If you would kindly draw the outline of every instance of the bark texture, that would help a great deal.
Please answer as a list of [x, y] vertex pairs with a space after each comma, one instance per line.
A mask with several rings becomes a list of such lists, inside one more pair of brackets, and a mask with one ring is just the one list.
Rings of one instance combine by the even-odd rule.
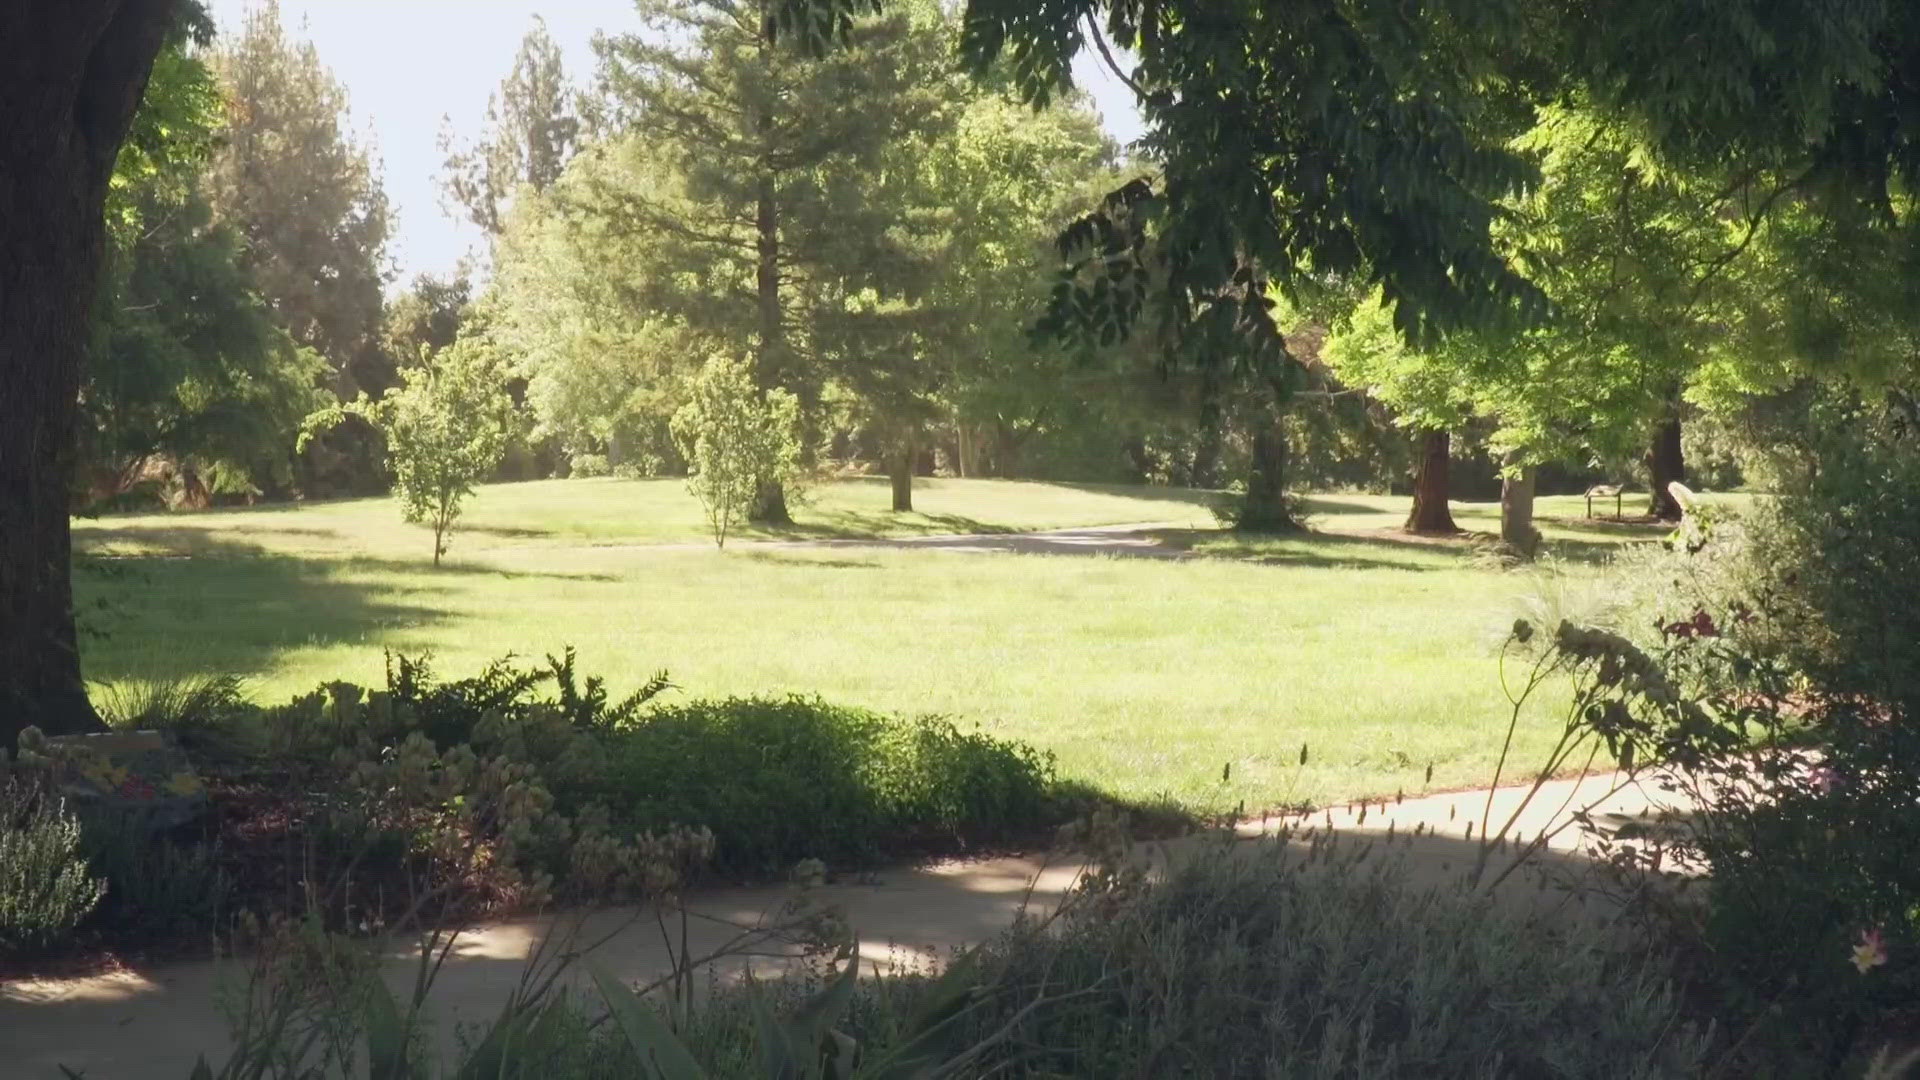
[[1299, 527], [1287, 498], [1287, 444], [1284, 429], [1276, 418], [1254, 430], [1251, 449], [1251, 465], [1246, 488], [1236, 525], [1239, 530], [1254, 532], [1271, 532], [1290, 531]]
[[1651, 491], [1650, 513], [1659, 520], [1678, 521], [1683, 515], [1683, 509], [1669, 490], [1669, 484], [1676, 482], [1686, 484], [1687, 478], [1682, 442], [1682, 423], [1676, 415], [1660, 424], [1655, 429], [1646, 459], [1650, 475]]
[[[774, 180], [770, 175], [760, 179], [756, 210], [756, 291], [759, 321], [759, 340], [755, 368], [756, 383], [762, 391], [779, 388], [783, 376], [786, 346], [785, 327], [780, 291], [781, 273], [780, 215]], [[792, 520], [784, 490], [777, 482], [761, 484], [748, 514], [750, 521], [779, 525], [791, 524]]]
[[1515, 553], [1529, 559], [1536, 554], [1541, 537], [1533, 522], [1536, 482], [1536, 471], [1529, 465], [1515, 475], [1503, 479], [1501, 502], [1501, 534], [1503, 542]]
[[1460, 531], [1450, 514], [1450, 433], [1442, 429], [1428, 429], [1420, 437], [1418, 470], [1415, 477], [1413, 506], [1405, 527], [1408, 532], [1426, 534], [1452, 534]]
[[891, 506], [894, 511], [904, 512], [913, 510], [912, 496], [915, 455], [910, 444], [889, 455], [889, 473], [891, 492]]
[[77, 396], [105, 249], [104, 204], [112, 168], [174, 13], [172, 0], [8, 0], [0, 5], [0, 744], [10, 750], [27, 724], [59, 734], [99, 727], [82, 682], [72, 607], [70, 505]]

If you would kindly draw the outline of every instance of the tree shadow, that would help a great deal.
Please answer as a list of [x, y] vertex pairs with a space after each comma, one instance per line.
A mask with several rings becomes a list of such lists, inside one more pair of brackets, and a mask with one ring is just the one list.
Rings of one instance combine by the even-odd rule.
[[739, 534], [743, 539], [770, 540], [858, 540], [892, 538], [916, 535], [911, 532], [901, 534], [903, 526], [919, 529], [925, 526], [917, 535], [1003, 535], [1021, 531], [957, 515], [914, 513], [912, 518], [904, 519], [891, 512], [882, 513], [853, 510], [828, 510], [812, 509], [813, 520], [778, 526], [753, 525]]
[[762, 550], [749, 550], [738, 556], [749, 561], [772, 566], [829, 569], [879, 569], [879, 564], [875, 562], [828, 558], [817, 558], [800, 555], [781, 554]]
[[545, 528], [475, 525], [469, 524], [459, 524], [455, 530], [454, 535], [469, 534], [487, 536], [504, 539], [530, 540], [545, 539], [555, 535], [554, 530]]
[[1350, 501], [1344, 499], [1312, 495], [1302, 497], [1303, 508], [1308, 516], [1327, 514], [1404, 514], [1404, 507], [1385, 507]]
[[1022, 483], [1075, 490], [1083, 492], [1152, 501], [1176, 503], [1210, 510], [1214, 500], [1224, 493], [1215, 490], [1171, 487], [1166, 486], [1044, 481], [1019, 481], [1009, 480], [1002, 483]]
[[[1168, 546], [1194, 552], [1199, 557], [1264, 565], [1356, 570], [1389, 569], [1430, 572], [1446, 566], [1410, 557], [1437, 554], [1443, 557], [1464, 558], [1469, 550], [1466, 545], [1437, 544], [1430, 540], [1307, 530], [1290, 533], [1238, 534], [1229, 531], [1167, 529], [1147, 532]], [[1219, 542], [1209, 548], [1197, 547], [1206, 540]]]
[[[188, 524], [173, 526], [115, 526], [110, 530], [85, 528], [74, 531], [73, 542], [77, 553], [100, 558], [180, 558], [204, 555], [218, 557], [230, 554], [234, 548], [249, 546], [235, 541], [234, 537], [246, 537], [248, 533], [211, 520], [203, 527]], [[343, 534], [332, 528], [292, 527], [266, 530], [275, 537], [298, 537], [336, 541], [344, 539]], [[151, 550], [125, 556], [108, 553], [104, 549], [125, 545]]]
[[364, 643], [383, 631], [431, 626], [447, 618], [445, 609], [431, 600], [449, 589], [411, 563], [403, 567], [417, 578], [401, 588], [355, 579], [352, 570], [391, 569], [404, 565], [382, 560], [321, 560], [267, 552], [255, 546], [222, 541], [198, 545], [195, 554], [151, 557], [77, 557], [74, 564], [76, 614], [81, 632], [84, 668], [89, 678], [107, 682], [130, 678], [177, 678], [213, 674], [256, 675], [271, 669], [280, 655], [295, 648]]

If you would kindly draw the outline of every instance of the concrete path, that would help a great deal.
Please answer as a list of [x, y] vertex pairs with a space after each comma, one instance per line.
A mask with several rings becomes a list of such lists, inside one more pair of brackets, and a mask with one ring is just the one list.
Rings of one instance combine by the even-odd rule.
[[[216, 1004], [220, 990], [244, 980], [243, 965], [231, 961], [187, 963], [85, 978], [0, 983], [0, 1075], [23, 1080], [59, 1080], [59, 1064], [82, 1070], [90, 1080], [182, 1080], [202, 1051], [217, 1064], [227, 1043], [227, 1025]], [[861, 939], [863, 957], [878, 963], [929, 961], [1004, 930], [1023, 907], [1050, 909], [1073, 884], [1079, 869], [1071, 860], [1056, 865], [1037, 857], [1013, 857], [889, 871], [857, 883], [831, 884], [807, 891], [810, 903], [836, 907]], [[632, 982], [645, 982], [671, 970], [654, 918], [629, 910], [578, 917], [519, 920], [481, 928], [464, 937], [435, 986], [436, 1038], [447, 1047], [456, 1024], [480, 1022], [494, 1014], [542, 941], [564, 929], [578, 930], [580, 942], [612, 934], [591, 956], [600, 968]], [[1238, 830], [1246, 845], [1282, 826], [1310, 827], [1382, 846], [1403, 859], [1415, 880], [1440, 883], [1465, 873], [1479, 857], [1480, 820], [1489, 812], [1487, 792], [1467, 792], [1348, 807], [1298, 818], [1246, 822]], [[1512, 834], [1529, 839], [1566, 823], [1571, 812], [1585, 809], [1616, 823], [1658, 815], [1666, 810], [1652, 784], [1620, 786], [1619, 778], [1609, 775], [1549, 783], [1519, 815]], [[738, 927], [777, 918], [795, 889], [720, 890], [691, 897], [689, 936], [696, 954], [720, 944]], [[1585, 873], [1581, 831], [1570, 827], [1551, 838], [1546, 855], [1507, 881], [1501, 896], [1578, 918], [1564, 892], [1540, 888], [1547, 877]], [[1522, 803], [1524, 788], [1494, 792], [1491, 816], [1496, 828]], [[1206, 838], [1143, 846], [1143, 855], [1161, 861], [1179, 859]], [[408, 962], [396, 957], [388, 973], [397, 987], [411, 977]], [[1511, 858], [1505, 853], [1492, 856], [1495, 873]], [[755, 960], [763, 971], [781, 961]]]

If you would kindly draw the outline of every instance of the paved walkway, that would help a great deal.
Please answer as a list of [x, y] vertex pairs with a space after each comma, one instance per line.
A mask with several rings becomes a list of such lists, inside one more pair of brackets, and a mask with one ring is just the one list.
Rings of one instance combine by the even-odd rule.
[[[227, 1026], [216, 1004], [219, 989], [245, 976], [238, 964], [210, 960], [86, 978], [0, 983], [0, 1075], [21, 1080], [59, 1080], [59, 1064], [84, 1070], [88, 1080], [181, 1080], [202, 1051], [218, 1064], [227, 1040]], [[862, 955], [877, 962], [945, 954], [1003, 930], [1024, 906], [1050, 907], [1071, 887], [1079, 868], [1031, 857], [1011, 857], [890, 871], [859, 883], [832, 884], [811, 891], [814, 901], [837, 906], [862, 940]], [[1309, 826], [1391, 847], [1417, 879], [1440, 882], [1464, 873], [1478, 859], [1482, 817], [1490, 811], [1484, 790], [1348, 807], [1306, 817], [1243, 823], [1241, 837], [1250, 841], [1280, 825]], [[542, 939], [580, 920], [528, 919], [484, 927], [464, 937], [435, 985], [436, 1037], [449, 1046], [454, 1024], [482, 1021], [495, 1013]], [[1649, 785], [1620, 786], [1611, 775], [1549, 783], [1519, 815], [1511, 835], [1531, 838], [1566, 822], [1571, 812], [1592, 807], [1597, 817], [1617, 822], [1661, 813], [1660, 793]], [[655, 978], [671, 968], [656, 923], [614, 910], [587, 919], [580, 940], [614, 934], [592, 957], [604, 970], [634, 982]], [[772, 917], [795, 895], [790, 888], [713, 891], [691, 898], [693, 949], [710, 949], [732, 933], [728, 924], [750, 924]], [[1580, 830], [1568, 828], [1551, 838], [1546, 856], [1508, 880], [1501, 894], [1516, 903], [1562, 907], [1571, 903], [1561, 891], [1539, 889], [1542, 876], [1584, 872]], [[1522, 802], [1523, 788], [1496, 791], [1490, 813], [1496, 827]], [[1155, 860], [1178, 859], [1203, 839], [1145, 846]], [[388, 972], [397, 987], [411, 976], [407, 961], [396, 958]], [[1492, 864], [1497, 871], [1510, 856], [1497, 853]]]

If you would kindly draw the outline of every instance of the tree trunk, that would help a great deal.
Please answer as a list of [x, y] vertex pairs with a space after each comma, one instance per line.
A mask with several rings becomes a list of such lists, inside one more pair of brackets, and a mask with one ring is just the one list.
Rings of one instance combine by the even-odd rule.
[[11, 752], [21, 729], [31, 724], [54, 734], [99, 728], [82, 682], [72, 604], [70, 506], [78, 390], [105, 250], [104, 202], [113, 165], [173, 13], [173, 0], [10, 0], [0, 5], [0, 746]]
[[1287, 441], [1281, 420], [1277, 416], [1256, 428], [1252, 438], [1250, 473], [1235, 527], [1239, 530], [1253, 532], [1282, 532], [1299, 528], [1287, 500]]
[[[759, 181], [756, 214], [756, 290], [759, 318], [759, 339], [755, 367], [755, 384], [763, 391], [779, 388], [784, 377], [786, 340], [780, 293], [780, 217], [774, 182], [772, 175], [763, 175]], [[761, 484], [747, 516], [750, 521], [766, 524], [789, 525], [792, 520], [783, 489], [777, 482]]]
[[1501, 501], [1501, 537], [1509, 549], [1527, 559], [1534, 558], [1540, 539], [1540, 534], [1533, 524], [1536, 477], [1536, 470], [1531, 466], [1523, 466], [1518, 474], [1503, 478]]
[[897, 512], [908, 512], [913, 510], [912, 496], [914, 468], [916, 456], [912, 442], [908, 441], [889, 456], [890, 468], [889, 472], [892, 498], [892, 509]]
[[1429, 429], [1422, 434], [1419, 466], [1414, 485], [1413, 507], [1405, 526], [1407, 532], [1426, 534], [1452, 534], [1460, 531], [1451, 517], [1449, 503], [1450, 477], [1450, 433], [1443, 429]]
[[1678, 521], [1683, 515], [1683, 509], [1669, 489], [1669, 484], [1676, 482], [1684, 484], [1687, 478], [1682, 443], [1682, 423], [1676, 415], [1659, 424], [1655, 429], [1651, 445], [1645, 460], [1650, 472], [1651, 492], [1650, 514], [1661, 520]]

